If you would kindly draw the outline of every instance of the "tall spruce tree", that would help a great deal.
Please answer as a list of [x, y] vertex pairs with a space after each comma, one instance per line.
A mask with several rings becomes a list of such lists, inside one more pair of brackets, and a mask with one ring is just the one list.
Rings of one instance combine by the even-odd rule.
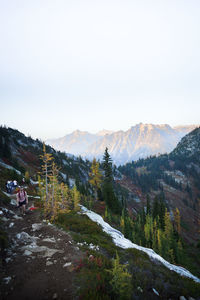
[[103, 168], [104, 172], [103, 185], [103, 198], [107, 205], [109, 209], [116, 213], [119, 213], [120, 211], [120, 207], [119, 202], [116, 196], [115, 195], [113, 185], [113, 181], [112, 164], [112, 160], [108, 152], [108, 148], [106, 147], [103, 158]]

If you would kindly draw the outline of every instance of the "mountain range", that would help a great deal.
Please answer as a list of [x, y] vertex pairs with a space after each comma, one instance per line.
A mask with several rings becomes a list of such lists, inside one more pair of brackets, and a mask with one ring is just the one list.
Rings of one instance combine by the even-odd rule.
[[92, 134], [86, 131], [77, 130], [60, 138], [53, 139], [49, 139], [45, 142], [58, 150], [75, 155], [80, 155], [85, 158], [92, 159], [95, 157], [101, 159], [107, 146], [113, 161], [116, 165], [122, 165], [128, 162], [153, 155], [156, 155], [171, 152], [176, 146], [182, 137], [197, 127], [199, 125], [189, 125], [172, 127], [167, 124], [156, 125], [140, 123], [123, 132], [122, 130], [114, 132], [106, 130], [102, 130], [96, 134]]
[[[137, 249], [126, 249], [119, 244], [115, 245], [110, 237], [89, 219], [79, 213], [71, 213], [63, 214], [61, 220], [69, 238], [72, 234], [75, 240], [66, 244], [65, 236], [59, 234], [57, 226], [55, 228], [56, 232], [42, 220], [40, 211], [36, 209], [22, 219], [15, 217], [15, 209], [12, 202], [5, 192], [5, 182], [15, 179], [20, 183], [25, 176], [27, 182], [27, 189], [30, 201], [35, 201], [41, 206], [38, 195], [37, 176], [41, 163], [40, 158], [43, 151], [43, 144], [39, 139], [34, 140], [18, 131], [10, 128], [0, 127], [0, 216], [3, 233], [7, 232], [11, 246], [6, 257], [7, 261], [5, 271], [0, 273], [1, 291], [5, 299], [13, 299], [19, 291], [27, 292], [26, 286], [33, 286], [33, 278], [36, 288], [48, 294], [46, 298], [52, 299], [52, 290], [47, 290], [46, 285], [40, 285], [42, 273], [43, 281], [53, 285], [55, 281], [54, 276], [60, 280], [56, 282], [56, 293], [64, 290], [62, 299], [66, 299], [66, 279], [63, 286], [62, 279], [74, 276], [76, 283], [80, 273], [81, 279], [78, 289], [83, 294], [82, 290], [85, 286], [85, 282], [89, 282], [89, 293], [91, 293], [91, 287], [95, 289], [95, 282], [100, 282], [96, 274], [106, 275], [111, 270], [114, 254], [118, 253], [121, 263], [126, 264], [132, 277], [133, 293], [132, 297], [122, 299], [158, 299], [158, 294], [161, 299], [199, 299], [200, 286], [197, 282], [181, 277], [165, 268], [152, 256], [154, 252], [149, 245], [147, 250], [152, 259], [140, 252], [146, 248], [141, 247], [141, 240], [145, 235], [146, 230], [142, 230], [140, 235], [135, 230], [143, 220], [147, 206], [147, 195], [150, 202], [150, 211], [155, 209], [162, 199], [175, 226], [175, 212], [177, 207], [180, 213], [180, 238], [179, 249], [184, 248], [181, 252], [183, 263], [177, 263], [186, 268], [195, 275], [200, 277], [199, 232], [199, 208], [200, 188], [199, 184], [200, 166], [200, 127], [184, 136], [172, 152], [132, 162], [118, 168], [113, 168], [115, 192], [118, 198], [125, 201], [130, 220], [126, 225], [136, 226], [130, 232], [134, 238], [133, 242]], [[91, 162], [87, 160], [54, 150], [52, 147], [46, 145], [46, 151], [53, 156], [56, 164], [59, 168], [59, 180], [68, 185], [71, 190], [73, 181], [81, 193], [81, 204], [90, 208], [89, 214], [103, 220], [101, 216], [105, 217], [105, 203], [92, 198], [93, 194], [88, 178], [91, 168]], [[40, 251], [56, 241], [56, 250], [60, 251], [59, 257], [55, 255], [52, 261], [39, 253], [35, 254], [31, 243], [30, 251], [24, 254], [25, 259], [21, 260], [22, 254], [22, 247], [29, 247], [26, 239], [24, 244], [19, 243], [19, 235], [24, 236], [31, 241], [28, 233], [32, 234], [36, 225], [40, 226], [44, 223], [44, 227], [36, 229], [33, 238], [37, 235]], [[119, 229], [123, 228], [120, 223], [120, 219], [110, 214], [114, 229], [108, 225], [115, 238]], [[17, 281], [17, 275], [21, 273], [22, 267], [26, 272], [26, 281]], [[67, 280], [67, 288], [72, 289], [78, 286]], [[124, 241], [130, 245], [130, 241], [124, 239], [120, 233], [120, 243]], [[87, 297], [87, 299], [97, 299], [96, 293], [94, 297]], [[85, 260], [79, 260], [82, 252]], [[30, 259], [27, 254], [31, 257], [38, 255], [36, 259]], [[65, 257], [69, 257], [70, 261], [65, 262]], [[178, 242], [173, 239], [175, 248]], [[158, 224], [156, 219], [153, 229]], [[10, 280], [9, 284], [4, 282], [6, 280]], [[100, 299], [107, 299], [103, 295]], [[140, 213], [142, 208], [143, 219]], [[99, 291], [100, 295], [105, 288]], [[180, 268], [184, 273], [186, 269]], [[162, 255], [160, 262], [164, 260]], [[165, 244], [163, 239], [162, 248]], [[107, 286], [110, 293], [111, 288]], [[94, 214], [92, 211], [101, 215]], [[60, 246], [61, 242], [64, 248]]]

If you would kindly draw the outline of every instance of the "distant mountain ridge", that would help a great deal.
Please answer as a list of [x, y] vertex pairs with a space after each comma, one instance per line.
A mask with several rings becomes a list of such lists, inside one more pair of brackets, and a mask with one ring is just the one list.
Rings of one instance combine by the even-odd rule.
[[60, 138], [47, 140], [46, 143], [54, 147], [55, 149], [76, 155], [80, 155], [85, 158], [92, 159], [96, 156], [97, 160], [102, 158], [105, 149], [107, 146], [113, 160], [116, 165], [124, 164], [133, 160], [137, 160], [140, 158], [144, 158], [148, 156], [171, 152], [176, 146], [182, 137], [197, 127], [199, 125], [177, 126], [174, 128], [167, 124], [156, 125], [139, 123], [126, 131], [111, 132], [107, 130], [103, 130], [96, 134], [92, 134], [88, 132], [77, 130]]

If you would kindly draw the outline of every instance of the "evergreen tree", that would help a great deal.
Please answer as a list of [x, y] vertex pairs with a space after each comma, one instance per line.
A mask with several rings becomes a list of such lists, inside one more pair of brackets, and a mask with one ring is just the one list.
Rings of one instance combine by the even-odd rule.
[[80, 210], [79, 204], [80, 202], [80, 194], [76, 187], [76, 185], [75, 185], [72, 190], [72, 195], [73, 205], [73, 209], [76, 211]]
[[154, 199], [152, 213], [153, 219], [155, 219], [159, 214], [159, 202], [158, 197], [157, 195]]
[[150, 203], [150, 199], [149, 195], [147, 195], [146, 200], [146, 214], [151, 214], [151, 208]]
[[116, 260], [115, 258], [113, 262], [113, 266], [112, 270], [108, 270], [109, 274], [110, 272], [112, 276], [110, 283], [117, 298], [117, 299], [126, 300], [131, 299], [132, 284], [131, 283], [131, 275], [127, 270], [128, 265], [124, 265], [120, 264], [120, 262], [118, 254], [116, 252]]
[[147, 215], [146, 218], [146, 222], [144, 226], [145, 237], [146, 241], [146, 246], [148, 247], [152, 247], [153, 230], [153, 220], [151, 216], [149, 215]]
[[174, 216], [175, 228], [178, 234], [180, 234], [181, 230], [180, 221], [180, 212], [178, 208], [177, 207], [174, 213]]
[[115, 195], [113, 185], [112, 163], [112, 162], [111, 158], [108, 152], [108, 148], [106, 146], [105, 152], [103, 158], [103, 168], [104, 172], [103, 187], [103, 198], [107, 205], [110, 210], [116, 213], [119, 213], [120, 211], [120, 206], [117, 198]]

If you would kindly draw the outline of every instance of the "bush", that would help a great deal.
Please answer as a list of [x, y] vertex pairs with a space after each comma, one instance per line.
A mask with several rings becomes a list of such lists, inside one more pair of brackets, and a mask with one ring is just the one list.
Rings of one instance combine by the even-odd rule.
[[111, 276], [106, 270], [111, 268], [111, 264], [108, 259], [101, 255], [89, 255], [88, 253], [88, 257], [78, 262], [74, 270], [78, 273], [77, 280], [80, 287], [79, 292], [79, 299], [98, 300], [107, 300], [111, 299], [111, 288], [109, 282], [111, 280]]

